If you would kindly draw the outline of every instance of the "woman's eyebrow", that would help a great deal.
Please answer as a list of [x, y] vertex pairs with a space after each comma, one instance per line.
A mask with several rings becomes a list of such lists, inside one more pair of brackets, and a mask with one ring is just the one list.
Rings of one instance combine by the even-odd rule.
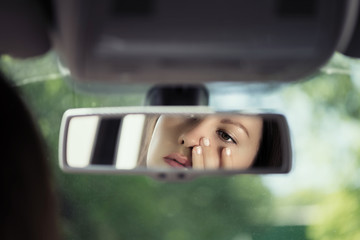
[[226, 124], [231, 124], [236, 126], [240, 128], [246, 133], [248, 137], [250, 137], [249, 134], [248, 130], [246, 129], [244, 125], [243, 125], [239, 122], [235, 122], [230, 119], [223, 119], [222, 118], [221, 123]]

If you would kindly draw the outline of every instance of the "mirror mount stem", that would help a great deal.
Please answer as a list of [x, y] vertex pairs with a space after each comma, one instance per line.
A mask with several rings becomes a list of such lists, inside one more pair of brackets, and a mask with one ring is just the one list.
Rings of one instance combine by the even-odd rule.
[[146, 97], [145, 105], [148, 106], [208, 106], [209, 98], [208, 90], [205, 85], [201, 84], [195, 85], [156, 85], [149, 90]]

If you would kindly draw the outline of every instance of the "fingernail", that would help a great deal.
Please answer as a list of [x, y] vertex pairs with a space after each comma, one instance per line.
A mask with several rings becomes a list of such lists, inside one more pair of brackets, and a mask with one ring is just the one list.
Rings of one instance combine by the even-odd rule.
[[225, 151], [226, 155], [229, 156], [231, 155], [231, 149], [230, 148], [226, 148]]
[[202, 150], [200, 146], [196, 147], [196, 152], [197, 154], [201, 154], [202, 152]]
[[208, 138], [203, 138], [203, 144], [206, 146], [210, 146], [210, 142]]

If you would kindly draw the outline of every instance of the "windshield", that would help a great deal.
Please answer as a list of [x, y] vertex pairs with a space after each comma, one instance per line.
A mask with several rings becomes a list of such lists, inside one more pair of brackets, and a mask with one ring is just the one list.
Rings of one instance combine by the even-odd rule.
[[19, 90], [37, 122], [48, 148], [48, 154], [52, 165], [61, 211], [61, 223], [64, 239], [236, 239], [244, 240], [283, 239], [355, 239], [360, 237], [359, 161], [360, 157], [360, 62], [336, 53], [325, 66], [308, 78], [293, 83], [247, 84], [226, 82], [206, 84], [210, 94], [209, 105], [218, 110], [266, 109], [270, 111], [283, 113], [287, 117], [291, 132], [294, 160], [293, 169], [289, 174], [275, 175], [240, 175], [228, 177], [202, 177], [189, 182], [177, 183], [162, 182], [143, 176], [69, 174], [61, 172], [58, 166], [58, 142], [60, 122], [63, 112], [69, 108], [113, 106], [138, 106], [143, 105], [149, 85], [120, 86], [107, 86], [91, 84], [76, 84], [67, 73], [59, 69], [56, 54], [50, 52], [44, 56], [27, 60], [17, 60], [3, 55], [0, 60], [0, 67]]

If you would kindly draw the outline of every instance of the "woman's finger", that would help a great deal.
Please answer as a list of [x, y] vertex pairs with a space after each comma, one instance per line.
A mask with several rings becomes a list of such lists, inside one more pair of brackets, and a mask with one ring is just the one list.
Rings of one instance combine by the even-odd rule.
[[230, 148], [223, 148], [221, 154], [221, 162], [222, 168], [227, 169], [233, 169], [233, 161], [232, 157], [231, 150]]
[[204, 165], [203, 151], [201, 146], [197, 146], [192, 149], [192, 167], [195, 169], [203, 169], [205, 168]]
[[210, 140], [207, 138], [202, 138], [200, 142], [201, 146], [203, 151], [204, 165], [206, 169], [218, 169], [220, 166], [220, 160], [218, 154], [215, 149], [211, 146]]

